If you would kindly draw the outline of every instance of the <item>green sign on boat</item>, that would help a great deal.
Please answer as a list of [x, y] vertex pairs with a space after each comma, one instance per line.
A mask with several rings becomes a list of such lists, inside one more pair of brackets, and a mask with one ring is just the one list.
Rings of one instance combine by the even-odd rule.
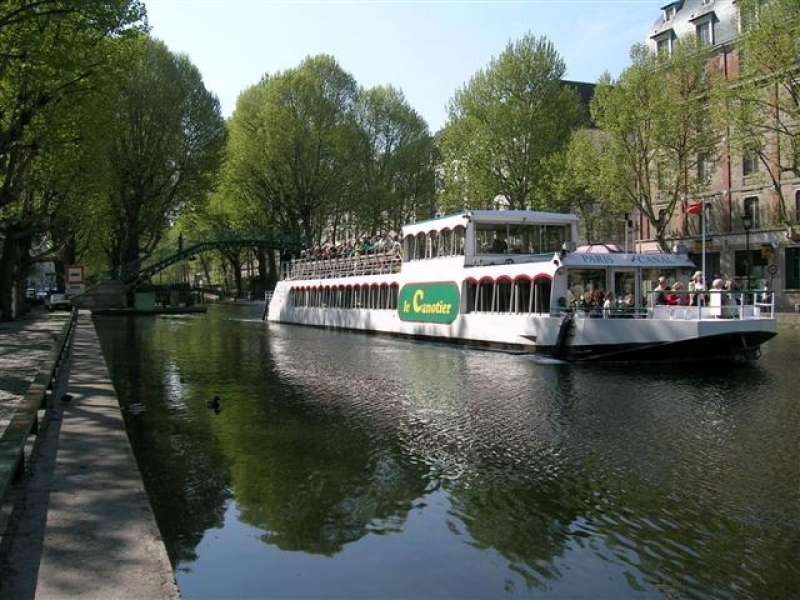
[[399, 318], [404, 321], [415, 321], [441, 323], [453, 323], [459, 311], [459, 292], [457, 286], [452, 283], [437, 283], [435, 284], [410, 284], [403, 287], [400, 292], [398, 302]]

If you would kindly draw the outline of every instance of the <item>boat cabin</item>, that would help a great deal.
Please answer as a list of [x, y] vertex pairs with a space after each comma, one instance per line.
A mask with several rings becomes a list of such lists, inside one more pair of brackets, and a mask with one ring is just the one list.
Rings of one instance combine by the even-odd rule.
[[654, 292], [660, 277], [664, 276], [671, 289], [677, 281], [681, 283], [688, 294], [688, 282], [696, 267], [686, 255], [660, 254], [570, 252], [560, 254], [556, 260], [560, 263], [553, 280], [553, 294], [557, 306], [571, 308], [587, 303], [589, 297], [599, 290], [605, 296], [610, 290], [614, 295], [614, 302], [627, 308], [643, 309], [654, 305]]
[[577, 241], [578, 235], [577, 225], [578, 219], [576, 215], [522, 210], [473, 210], [403, 226], [403, 258], [405, 262], [457, 256], [464, 256], [464, 266], [475, 266], [529, 262], [537, 257], [548, 257]]

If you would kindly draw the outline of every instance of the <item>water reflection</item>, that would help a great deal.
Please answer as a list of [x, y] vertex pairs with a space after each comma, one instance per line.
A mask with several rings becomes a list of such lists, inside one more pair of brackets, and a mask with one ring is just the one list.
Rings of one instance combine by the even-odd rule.
[[[123, 404], [144, 404], [145, 411], [125, 414], [127, 425], [184, 597], [265, 597], [346, 597], [494, 597], [498, 596], [744, 598], [790, 597], [798, 591], [800, 445], [798, 409], [781, 337], [771, 344], [756, 367], [722, 372], [541, 365], [529, 358], [292, 327], [266, 326], [254, 316], [227, 307], [200, 318], [177, 320], [150, 318], [97, 320], [105, 355]], [[209, 411], [207, 402], [218, 394], [222, 412]]]

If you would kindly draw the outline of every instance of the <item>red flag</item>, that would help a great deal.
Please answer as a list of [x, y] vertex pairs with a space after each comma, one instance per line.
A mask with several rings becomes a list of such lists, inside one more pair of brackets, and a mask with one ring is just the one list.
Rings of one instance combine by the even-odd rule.
[[703, 202], [699, 202], [692, 204], [687, 204], [684, 208], [684, 214], [691, 214], [698, 215], [702, 214], [703, 210]]

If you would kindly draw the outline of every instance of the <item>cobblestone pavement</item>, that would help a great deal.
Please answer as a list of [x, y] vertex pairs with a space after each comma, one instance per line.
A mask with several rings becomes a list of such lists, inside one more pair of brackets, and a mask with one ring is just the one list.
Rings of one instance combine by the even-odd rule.
[[41, 307], [36, 307], [22, 318], [14, 321], [0, 323], [0, 436], [5, 429], [49, 354], [69, 317], [69, 312], [57, 312], [49, 313]]

